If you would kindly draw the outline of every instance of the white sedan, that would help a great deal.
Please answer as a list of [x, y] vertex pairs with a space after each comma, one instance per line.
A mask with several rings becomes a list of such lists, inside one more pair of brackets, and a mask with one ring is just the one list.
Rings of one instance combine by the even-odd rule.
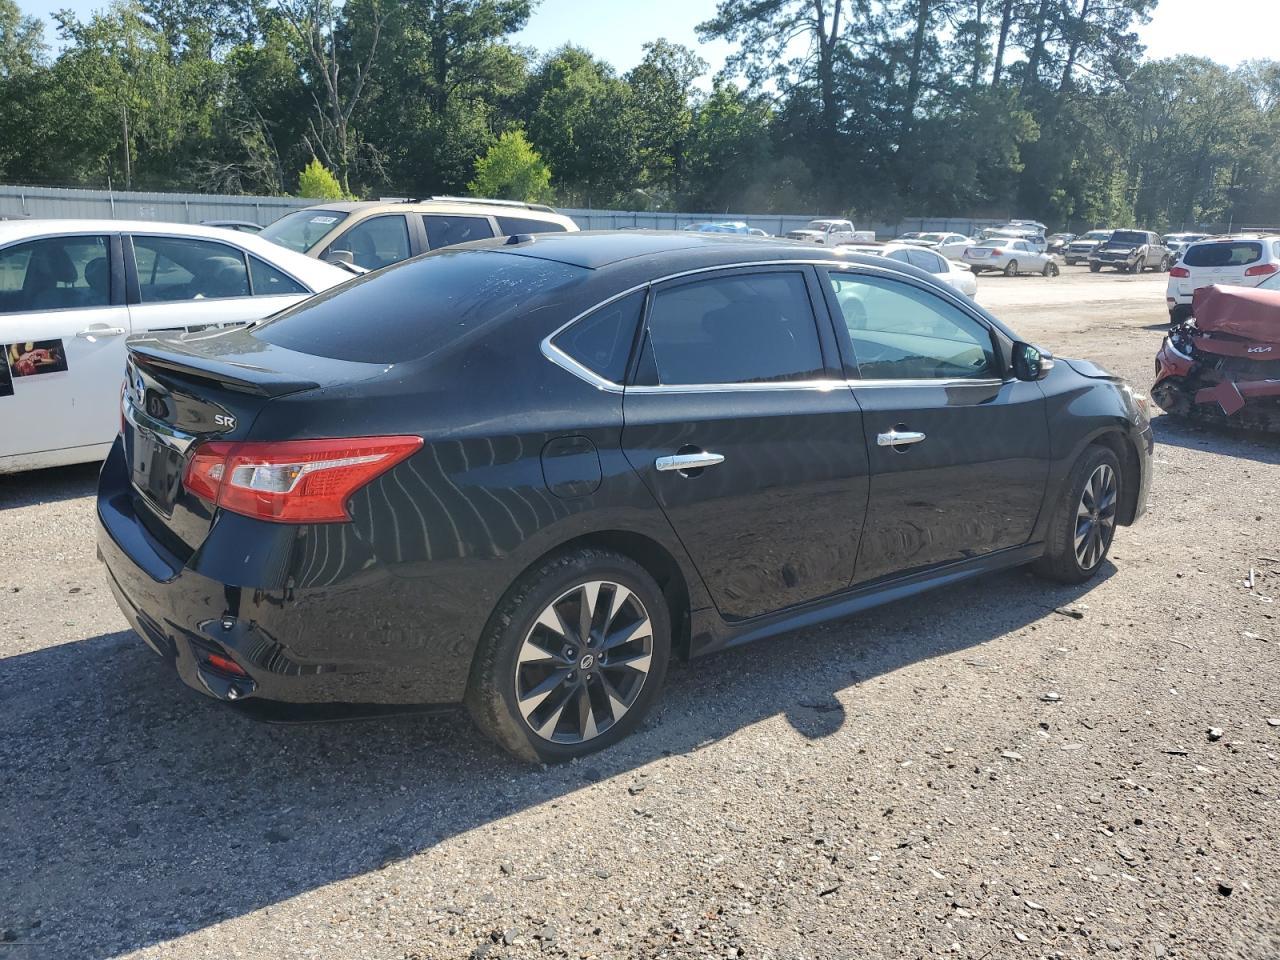
[[287, 250], [254, 235], [207, 226], [104, 220], [27, 220], [0, 223], [0, 406], [4, 428], [0, 433], [0, 474], [103, 459], [119, 427], [119, 397], [125, 363], [125, 338], [132, 333], [195, 330], [254, 321], [353, 277], [352, 272]]
[[959, 257], [972, 242], [969, 238], [955, 233], [934, 232], [921, 234], [916, 238], [906, 241], [912, 244], [930, 248], [949, 260]]
[[1036, 250], [1030, 241], [1011, 238], [991, 238], [970, 246], [964, 250], [961, 258], [976, 274], [985, 270], [1003, 271], [1008, 277], [1031, 273], [1039, 273], [1049, 277], [1059, 275], [1059, 269], [1054, 255]]
[[852, 252], [889, 258], [918, 267], [934, 275], [937, 280], [948, 285], [972, 299], [976, 299], [977, 285], [975, 274], [966, 265], [949, 260], [930, 249], [910, 243], [895, 242], [881, 245], [847, 245], [840, 248]]

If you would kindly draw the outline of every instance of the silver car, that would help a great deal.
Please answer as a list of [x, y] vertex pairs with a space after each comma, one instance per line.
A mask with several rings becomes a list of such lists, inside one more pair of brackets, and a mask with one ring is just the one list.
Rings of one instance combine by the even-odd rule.
[[1037, 251], [1028, 240], [1007, 238], [991, 238], [966, 248], [961, 258], [976, 274], [986, 270], [1001, 271], [1010, 277], [1028, 273], [1039, 273], [1049, 277], [1058, 276], [1059, 269], [1055, 258], [1046, 252]]

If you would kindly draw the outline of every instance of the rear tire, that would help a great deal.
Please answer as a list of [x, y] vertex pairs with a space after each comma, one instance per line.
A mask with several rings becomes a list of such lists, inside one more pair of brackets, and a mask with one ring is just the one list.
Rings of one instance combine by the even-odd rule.
[[1095, 445], [1088, 448], [1073, 466], [1068, 482], [1055, 505], [1046, 539], [1044, 555], [1031, 567], [1040, 576], [1066, 584], [1080, 584], [1095, 576], [1107, 557], [1114, 533], [1122, 479], [1119, 462], [1114, 452], [1105, 447]]
[[1015, 277], [1019, 275], [1019, 271], [1018, 262], [1015, 260], [1011, 260], [1004, 269], [1004, 275], [1011, 277]]
[[531, 762], [564, 762], [616, 744], [637, 727], [659, 695], [670, 658], [671, 640], [670, 616], [664, 595], [649, 573], [628, 557], [600, 549], [584, 549], [551, 556], [518, 578], [495, 608], [475, 653], [464, 703], [479, 728], [515, 756]]

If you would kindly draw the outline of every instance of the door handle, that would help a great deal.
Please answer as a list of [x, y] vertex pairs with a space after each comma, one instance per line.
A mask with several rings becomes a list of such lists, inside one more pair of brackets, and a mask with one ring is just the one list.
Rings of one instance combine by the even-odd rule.
[[659, 457], [654, 462], [655, 469], [663, 472], [672, 471], [685, 472], [717, 465], [723, 462], [725, 457], [719, 454], [701, 451], [694, 453], [678, 454], [669, 456]]
[[126, 330], [122, 327], [111, 327], [104, 324], [94, 324], [81, 330], [76, 333], [76, 337], [86, 339], [92, 340], [97, 337], [112, 337], [125, 334]]
[[877, 445], [883, 447], [894, 447], [905, 446], [919, 443], [926, 439], [926, 434], [919, 431], [899, 431], [895, 429], [877, 434]]

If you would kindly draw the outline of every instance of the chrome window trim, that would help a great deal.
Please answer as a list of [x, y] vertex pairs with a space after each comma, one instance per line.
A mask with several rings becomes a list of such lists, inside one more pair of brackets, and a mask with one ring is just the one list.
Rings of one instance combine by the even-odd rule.
[[[807, 258], [742, 262], [702, 267], [666, 275], [646, 281], [611, 296], [584, 310], [543, 338], [539, 346], [545, 358], [590, 385], [604, 392], [620, 394], [627, 392], [642, 394], [681, 393], [753, 392], [789, 390], [828, 391], [842, 387], [866, 388], [979, 385], [991, 386], [1011, 382], [1000, 378], [890, 379], [824, 379], [751, 383], [672, 385], [633, 385], [628, 387], [605, 378], [570, 356], [552, 342], [564, 331], [595, 311], [625, 297], [658, 284], [701, 274], [748, 268], [779, 266], [811, 266], [858, 270], [895, 278], [903, 277], [901, 271], [873, 264], [853, 263], [835, 258]], [[943, 282], [935, 279], [933, 292], [945, 294], [944, 298], [990, 330], [986, 320], [967, 309], [960, 295]]]

